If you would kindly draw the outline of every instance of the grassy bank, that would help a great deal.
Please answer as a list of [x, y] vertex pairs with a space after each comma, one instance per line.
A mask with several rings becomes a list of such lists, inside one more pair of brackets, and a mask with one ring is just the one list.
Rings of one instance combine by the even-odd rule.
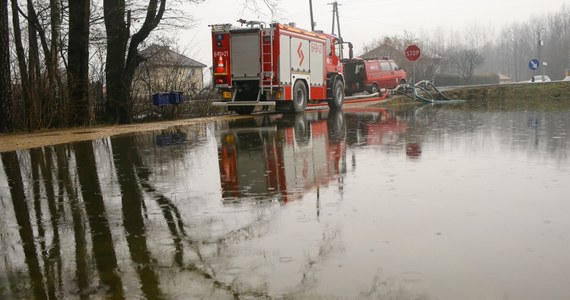
[[[555, 110], [567, 109], [570, 105], [570, 82], [554, 82], [550, 83], [542, 83], [510, 84], [495, 86], [464, 87], [450, 90], [443, 93], [451, 99], [461, 99], [466, 100], [466, 106], [471, 109], [476, 108], [488, 110], [515, 110], [535, 109], [557, 111]], [[391, 106], [415, 105], [414, 101], [407, 97], [399, 96], [382, 105]]]

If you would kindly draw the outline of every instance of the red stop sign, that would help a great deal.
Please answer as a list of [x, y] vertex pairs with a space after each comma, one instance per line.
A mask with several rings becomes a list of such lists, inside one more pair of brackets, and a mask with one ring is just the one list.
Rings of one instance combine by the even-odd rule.
[[409, 45], [405, 50], [405, 56], [408, 61], [413, 62], [417, 61], [420, 58], [421, 54], [420, 48], [416, 45]]

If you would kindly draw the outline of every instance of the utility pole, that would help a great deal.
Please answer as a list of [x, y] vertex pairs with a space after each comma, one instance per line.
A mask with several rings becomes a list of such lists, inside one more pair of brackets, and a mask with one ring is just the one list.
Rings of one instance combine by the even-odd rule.
[[340, 28], [340, 24], [338, 10], [338, 3], [336, 0], [332, 3], [329, 3], [329, 5], [333, 5], [332, 25], [332, 29], [331, 32], [334, 36], [335, 32], [335, 18], [337, 23], [338, 35], [339, 38], [342, 42], [342, 38]]
[[543, 42], [541, 38], [541, 31], [545, 29], [546, 28], [542, 27], [538, 29], [538, 34], [537, 53], [537, 58], [539, 62], [539, 65], [538, 70], [540, 75], [540, 71], [541, 67], [543, 71], [542, 81], [544, 82], [544, 66], [543, 68], [544, 62], [542, 61], [541, 54], [541, 49], [543, 45]]
[[311, 31], [314, 31], [315, 27], [314, 29], [315, 25], [313, 15], [313, 11], [312, 0], [309, 0], [310, 12], [311, 29]]
[[[335, 20], [336, 18], [336, 22], [338, 31], [338, 47], [340, 47], [340, 58], [343, 58], [343, 55], [344, 49], [342, 37], [340, 29], [340, 24], [338, 10], [338, 3], [336, 0], [333, 3], [329, 3], [329, 5], [333, 5], [332, 25], [332, 29], [331, 32], [334, 36], [335, 32]], [[352, 46], [350, 46], [351, 48], [350, 52], [351, 50], [352, 52]], [[349, 54], [350, 57], [353, 54]]]
[[[564, 78], [566, 78], [566, 76], [570, 76], [570, 50], [569, 50], [568, 51], [568, 69], [565, 73], [564, 71], [565, 75], [564, 73]], [[570, 49], [570, 43], [568, 43], [569, 48], [568, 46], [568, 48]]]

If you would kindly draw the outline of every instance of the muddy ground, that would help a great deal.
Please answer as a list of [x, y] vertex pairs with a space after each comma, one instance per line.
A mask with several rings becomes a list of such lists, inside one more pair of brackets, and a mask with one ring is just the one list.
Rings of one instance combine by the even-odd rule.
[[128, 133], [161, 130], [176, 126], [194, 125], [212, 120], [222, 118], [237, 117], [239, 116], [223, 116], [219, 117], [215, 117], [187, 119], [125, 125], [82, 127], [78, 128], [40, 131], [28, 133], [0, 134], [0, 153], [4, 152], [61, 144], [78, 141], [90, 140]]

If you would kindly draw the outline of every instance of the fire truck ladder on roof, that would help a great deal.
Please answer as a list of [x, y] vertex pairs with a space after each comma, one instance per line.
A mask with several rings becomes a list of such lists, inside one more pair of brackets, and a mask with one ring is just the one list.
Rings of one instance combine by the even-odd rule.
[[273, 91], [273, 87], [277, 87], [273, 83], [275, 77], [274, 70], [274, 57], [273, 44], [274, 32], [273, 28], [266, 28], [261, 30], [261, 66], [260, 87], [265, 90]]

